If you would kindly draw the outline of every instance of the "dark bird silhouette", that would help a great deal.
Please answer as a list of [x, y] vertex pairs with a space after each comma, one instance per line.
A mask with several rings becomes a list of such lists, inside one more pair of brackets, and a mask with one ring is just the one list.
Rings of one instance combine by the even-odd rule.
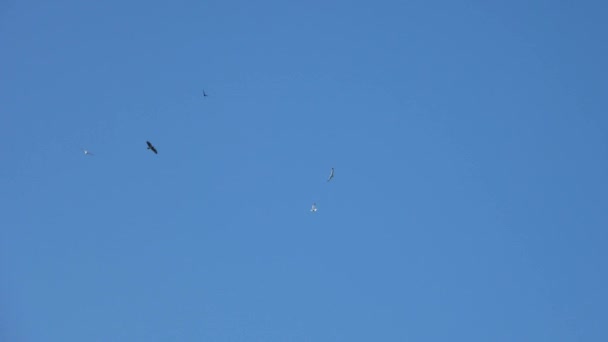
[[208, 96], [205, 91], [204, 89], [203, 91], [203, 96], [206, 97]]
[[146, 141], [148, 147], [146, 148], [151, 150], [156, 154], [158, 153], [155, 147], [148, 141]]

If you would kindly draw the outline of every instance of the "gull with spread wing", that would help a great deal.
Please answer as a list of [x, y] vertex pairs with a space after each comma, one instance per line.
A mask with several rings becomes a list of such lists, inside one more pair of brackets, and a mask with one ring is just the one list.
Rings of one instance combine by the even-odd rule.
[[334, 175], [334, 169], [332, 166], [331, 170], [328, 180], [327, 180], [328, 182], [333, 179]]

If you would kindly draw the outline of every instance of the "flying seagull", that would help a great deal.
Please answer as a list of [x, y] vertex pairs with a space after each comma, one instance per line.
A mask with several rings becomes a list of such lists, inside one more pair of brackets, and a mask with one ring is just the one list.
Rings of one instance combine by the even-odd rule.
[[151, 150], [156, 154], [158, 153], [155, 147], [148, 141], [146, 141], [148, 147], [146, 148]]
[[208, 96], [205, 91], [204, 89], [203, 91], [203, 96], [206, 97]]
[[334, 169], [332, 166], [331, 170], [330, 175], [327, 181], [329, 182], [332, 178], [333, 180], [334, 174]]
[[90, 156], [95, 155], [89, 151], [85, 149], [83, 149], [84, 154], [87, 155], [92, 155]]
[[314, 212], [318, 212], [317, 211], [316, 203], [313, 203], [310, 211], [314, 213]]

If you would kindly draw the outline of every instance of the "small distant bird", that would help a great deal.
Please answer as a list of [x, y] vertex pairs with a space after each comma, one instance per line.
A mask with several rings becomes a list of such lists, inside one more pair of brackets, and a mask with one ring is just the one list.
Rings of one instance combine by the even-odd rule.
[[318, 212], [317, 211], [316, 203], [313, 203], [310, 211], [314, 213], [314, 212]]
[[327, 181], [328, 183], [332, 178], [333, 180], [334, 174], [334, 169], [332, 166], [331, 171], [329, 177]]
[[146, 148], [151, 150], [156, 154], [158, 153], [155, 147], [148, 141], [146, 141], [148, 147]]
[[83, 151], [85, 155], [89, 155], [93, 156], [94, 154], [89, 151], [85, 149], [83, 149]]
[[206, 97], [208, 96], [205, 91], [204, 89], [203, 91], [203, 96]]

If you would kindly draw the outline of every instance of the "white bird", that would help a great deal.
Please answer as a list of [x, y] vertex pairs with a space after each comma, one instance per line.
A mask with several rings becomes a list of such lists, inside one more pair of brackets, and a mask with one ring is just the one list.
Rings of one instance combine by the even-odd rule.
[[330, 175], [327, 181], [329, 182], [332, 178], [333, 180], [334, 174], [334, 169], [332, 166], [331, 170]]
[[95, 155], [89, 151], [85, 149], [83, 149], [84, 154], [87, 155]]
[[313, 203], [310, 211], [314, 213], [315, 212], [317, 211], [316, 203]]

